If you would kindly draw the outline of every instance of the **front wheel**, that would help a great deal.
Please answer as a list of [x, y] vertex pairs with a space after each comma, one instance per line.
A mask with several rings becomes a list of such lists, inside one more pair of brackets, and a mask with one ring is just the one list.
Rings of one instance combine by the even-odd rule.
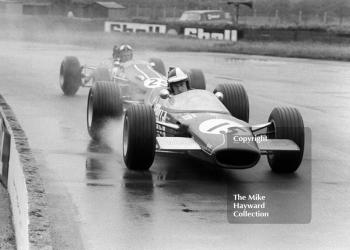
[[102, 82], [95, 82], [89, 92], [88, 98], [87, 111], [87, 125], [88, 131], [91, 137], [96, 140], [100, 140], [100, 131], [107, 120], [110, 119], [116, 118], [121, 116], [123, 111], [123, 105], [118, 84], [117, 83], [100, 81]]
[[123, 153], [124, 161], [126, 165], [129, 169], [136, 170], [148, 170], [151, 166], [154, 160], [155, 153], [156, 139], [156, 124], [155, 115], [152, 107], [148, 105], [141, 105], [134, 105], [130, 106], [126, 112], [124, 120], [123, 139]]
[[206, 88], [206, 81], [203, 73], [202, 70], [198, 69], [190, 69], [188, 73], [189, 78], [189, 82], [190, 88], [195, 89], [200, 89], [205, 90]]
[[269, 139], [287, 139], [291, 140], [297, 144], [300, 150], [297, 152], [277, 152], [268, 154], [267, 158], [272, 171], [279, 173], [291, 173], [296, 171], [300, 165], [303, 157], [304, 147], [304, 125], [302, 117], [298, 110], [294, 108], [286, 107], [277, 107], [279, 108], [274, 108], [269, 117], [268, 121], [273, 124], [267, 128], [267, 134]]
[[76, 57], [72, 56], [68, 56], [66, 57], [65, 57], [61, 64], [60, 68], [59, 83], [62, 90], [65, 95], [71, 96], [75, 95], [82, 83], [81, 76], [81, 66], [79, 61]]
[[249, 103], [248, 96], [242, 84], [237, 83], [233, 83], [231, 84], [220, 84], [214, 89], [214, 93], [219, 92], [223, 93], [223, 99], [222, 101], [225, 106], [231, 114], [233, 116], [248, 123], [249, 121]]
[[158, 58], [150, 58], [149, 61], [153, 69], [159, 73], [165, 76], [166, 76], [166, 71], [165, 66], [162, 60]]

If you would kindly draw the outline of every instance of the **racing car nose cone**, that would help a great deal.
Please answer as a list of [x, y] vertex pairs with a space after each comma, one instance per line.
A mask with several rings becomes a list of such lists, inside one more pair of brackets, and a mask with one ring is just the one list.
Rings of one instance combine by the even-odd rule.
[[247, 144], [242, 144], [236, 147], [230, 147], [223, 149], [219, 149], [219, 150], [215, 152], [215, 157], [217, 164], [223, 167], [228, 168], [248, 168], [254, 166], [259, 161], [260, 157], [260, 152], [257, 148]]

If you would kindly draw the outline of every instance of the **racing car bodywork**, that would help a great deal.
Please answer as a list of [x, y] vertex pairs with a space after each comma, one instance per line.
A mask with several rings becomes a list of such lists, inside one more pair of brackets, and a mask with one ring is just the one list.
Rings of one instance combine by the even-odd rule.
[[136, 170], [148, 170], [153, 163], [155, 152], [172, 153], [185, 153], [200, 159], [208, 161], [221, 167], [234, 169], [251, 167], [256, 165], [262, 155], [266, 155], [271, 168], [274, 172], [288, 173], [296, 171], [302, 160], [304, 148], [304, 127], [302, 117], [296, 109], [287, 107], [275, 108], [272, 112], [267, 123], [253, 126], [249, 124], [249, 106], [248, 97], [242, 85], [235, 83], [231, 84], [221, 84], [217, 86], [213, 93], [205, 90], [192, 90], [176, 95], [171, 95], [162, 87], [151, 90], [144, 104], [131, 105], [126, 112], [124, 120], [123, 143], [124, 162], [128, 168]]
[[121, 79], [119, 78], [125, 79], [124, 75], [128, 75], [123, 72], [125, 68], [127, 68], [131, 65], [137, 65], [144, 71], [151, 72], [151, 76], [155, 75], [157, 79], [161, 78], [164, 79], [166, 73], [164, 64], [161, 59], [155, 58], [151, 58], [148, 62], [144, 61], [130, 61], [123, 63], [121, 63], [112, 59], [107, 63], [104, 63], [98, 66], [81, 65], [77, 57], [72, 56], [68, 56], [63, 59], [60, 68], [60, 73], [59, 80], [60, 86], [64, 94], [70, 96], [75, 95], [80, 87], [87, 87], [91, 88], [95, 82], [104, 81], [115, 81]]

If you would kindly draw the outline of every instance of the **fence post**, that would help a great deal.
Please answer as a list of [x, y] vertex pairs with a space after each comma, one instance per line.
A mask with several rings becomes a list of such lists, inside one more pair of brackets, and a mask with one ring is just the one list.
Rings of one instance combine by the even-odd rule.
[[302, 24], [302, 10], [299, 11], [298, 23], [299, 25]]
[[163, 6], [163, 18], [164, 20], [167, 16], [167, 10], [166, 6]]
[[279, 22], [279, 11], [277, 8], [275, 11], [275, 25], [277, 26]]
[[275, 18], [278, 19], [279, 17], [279, 10], [277, 8], [275, 11]]
[[140, 5], [136, 4], [136, 17], [140, 16], [139, 15], [139, 6]]
[[328, 14], [325, 10], [323, 17], [323, 23], [326, 24], [327, 24]]
[[339, 25], [340, 27], [343, 23], [343, 15], [339, 16]]

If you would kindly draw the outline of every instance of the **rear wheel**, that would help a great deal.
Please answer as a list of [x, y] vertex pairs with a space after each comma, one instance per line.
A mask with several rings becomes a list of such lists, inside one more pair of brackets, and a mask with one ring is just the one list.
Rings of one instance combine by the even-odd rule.
[[158, 58], [150, 58], [149, 61], [152, 66], [153, 69], [159, 73], [165, 76], [166, 76], [166, 71], [165, 66], [162, 60]]
[[124, 120], [123, 141], [123, 153], [124, 161], [126, 165], [129, 169], [136, 170], [148, 170], [151, 166], [154, 160], [155, 153], [156, 137], [156, 124], [155, 115], [153, 110], [151, 106], [147, 105], [132, 105], [126, 112]]
[[203, 70], [197, 69], [190, 69], [190, 71], [188, 73], [189, 78], [189, 82], [190, 88], [195, 89], [201, 89], [205, 90], [206, 88], [206, 83], [204, 75], [202, 71]]
[[123, 107], [122, 101], [118, 84], [111, 82], [96, 82], [89, 91], [87, 109], [87, 125], [88, 131], [91, 137], [96, 140], [100, 140], [100, 132], [106, 120], [116, 118], [122, 115]]
[[72, 56], [68, 56], [66, 57], [65, 57], [61, 64], [60, 69], [59, 83], [62, 90], [65, 95], [71, 96], [75, 95], [82, 83], [81, 78], [81, 66], [79, 61], [76, 57]]
[[223, 99], [222, 101], [225, 106], [229, 111], [231, 114], [233, 116], [248, 123], [249, 121], [249, 103], [248, 96], [242, 84], [237, 83], [233, 83], [231, 84], [220, 84], [214, 89], [214, 93], [219, 92], [223, 93]]
[[279, 173], [291, 173], [296, 171], [300, 165], [303, 157], [304, 147], [304, 125], [302, 117], [298, 110], [294, 108], [286, 107], [277, 107], [279, 108], [274, 108], [269, 117], [268, 121], [273, 124], [267, 128], [267, 134], [269, 139], [288, 139], [294, 141], [299, 147], [300, 151], [296, 152], [277, 152], [266, 155], [272, 171]]

